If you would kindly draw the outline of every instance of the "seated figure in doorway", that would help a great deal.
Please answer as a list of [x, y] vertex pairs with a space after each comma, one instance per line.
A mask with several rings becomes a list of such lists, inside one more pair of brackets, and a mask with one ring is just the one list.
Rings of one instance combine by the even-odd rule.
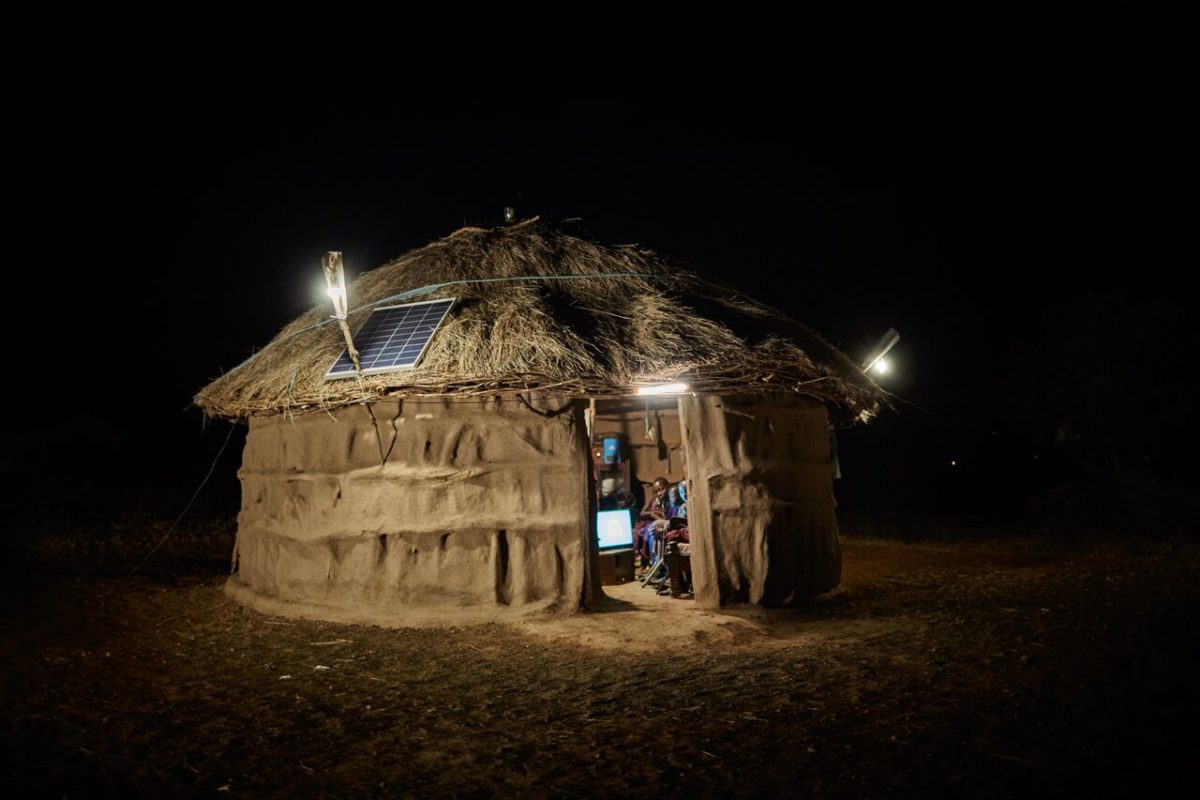
[[657, 477], [652, 485], [652, 493], [650, 499], [646, 505], [644, 513], [649, 515], [655, 519], [666, 519], [668, 510], [667, 504], [668, 500], [669, 481], [664, 477]]
[[687, 478], [686, 471], [684, 477], [669, 490], [666, 501], [668, 518], [673, 518], [677, 517], [687, 519], [687, 491], [686, 482]]
[[650, 566], [653, 562], [654, 554], [654, 526], [656, 522], [664, 521], [668, 518], [667, 495], [669, 484], [666, 478], [658, 477], [652, 485], [652, 494], [635, 527], [634, 536], [634, 547], [635, 553], [640, 559], [643, 566]]

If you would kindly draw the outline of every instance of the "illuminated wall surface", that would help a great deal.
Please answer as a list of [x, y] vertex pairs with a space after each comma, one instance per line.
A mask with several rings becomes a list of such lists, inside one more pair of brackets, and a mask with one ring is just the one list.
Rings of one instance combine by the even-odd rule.
[[[240, 475], [243, 489], [233, 587], [261, 597], [316, 607], [366, 610], [468, 605], [577, 607], [586, 597], [590, 449], [583, 428], [583, 402], [533, 398], [538, 414], [517, 400], [486, 399], [383, 402], [373, 407], [387, 461], [380, 466], [380, 442], [369, 414], [361, 405], [316, 415], [252, 417]], [[664, 441], [633, 449], [645, 478], [682, 476], [681, 456], [686, 449], [692, 489], [689, 511], [698, 602], [712, 606], [734, 601], [783, 606], [835, 587], [840, 574], [826, 413], [821, 403], [797, 396], [773, 395], [761, 398], [684, 397], [651, 418]], [[645, 428], [645, 415], [621, 414], [597, 423], [612, 429]]]
[[338, 606], [456, 603], [528, 604], [582, 598], [587, 524], [587, 456], [578, 408], [554, 417], [538, 416], [516, 400], [482, 400], [382, 403], [374, 406], [388, 458], [381, 468], [378, 441], [369, 414], [361, 406], [338, 410], [335, 420], [324, 414], [308, 414], [290, 422], [286, 416], [252, 418], [240, 477], [244, 488], [238, 535], [239, 581], [256, 592], [280, 599]]

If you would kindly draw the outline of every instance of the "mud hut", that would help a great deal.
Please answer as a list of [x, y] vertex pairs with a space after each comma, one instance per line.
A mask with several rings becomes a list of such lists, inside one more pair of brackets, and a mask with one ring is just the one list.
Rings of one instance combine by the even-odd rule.
[[[342, 380], [326, 379], [345, 343], [327, 308], [315, 308], [283, 329], [265, 348], [200, 390], [195, 401], [208, 415], [249, 424], [240, 477], [243, 492], [230, 590], [323, 614], [355, 608], [358, 617], [469, 605], [577, 609], [599, 599], [592, 437], [607, 431], [630, 433], [634, 473], [647, 482], [658, 474], [681, 479], [686, 455], [696, 601], [710, 607], [733, 602], [786, 606], [837, 586], [841, 566], [833, 498], [829, 427], [868, 419], [879, 406], [878, 390], [849, 359], [800, 323], [728, 287], [636, 245], [599, 245], [564, 228], [535, 219], [495, 229], [465, 228], [364, 274], [348, 287], [351, 329], [361, 326], [373, 308], [416, 300], [455, 299], [415, 367]], [[641, 398], [639, 387], [685, 382], [686, 393]]]

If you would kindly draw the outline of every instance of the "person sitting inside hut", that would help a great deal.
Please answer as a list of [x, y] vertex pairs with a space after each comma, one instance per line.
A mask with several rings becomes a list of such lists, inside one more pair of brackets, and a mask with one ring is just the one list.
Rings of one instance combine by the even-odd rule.
[[678, 517], [686, 520], [687, 516], [687, 505], [686, 472], [684, 477], [678, 482], [670, 488], [667, 497], [667, 502], [668, 518], [674, 518]]
[[665, 477], [657, 477], [653, 483], [651, 497], [641, 514], [640, 519], [635, 528], [634, 539], [634, 547], [635, 553], [640, 559], [643, 566], [650, 566], [653, 562], [655, 541], [654, 536], [655, 532], [654, 523], [658, 521], [665, 521], [669, 515], [669, 510], [667, 505], [669, 483]]

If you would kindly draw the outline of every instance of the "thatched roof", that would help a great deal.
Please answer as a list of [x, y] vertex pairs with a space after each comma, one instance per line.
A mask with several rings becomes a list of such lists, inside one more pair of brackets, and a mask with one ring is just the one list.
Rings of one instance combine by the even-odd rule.
[[[879, 406], [880, 392], [847, 357], [800, 323], [731, 289], [636, 245], [598, 245], [536, 219], [496, 229], [465, 228], [362, 275], [348, 287], [349, 323], [353, 331], [367, 318], [371, 304], [415, 289], [450, 283], [413, 299], [459, 298], [422, 359], [413, 369], [355, 379], [327, 381], [323, 377], [345, 346], [328, 308], [315, 308], [284, 328], [264, 349], [202, 389], [194, 400], [208, 415], [229, 418], [333, 408], [380, 397], [491, 394], [537, 389], [591, 397], [629, 396], [636, 384], [683, 380], [696, 392], [746, 393], [767, 390], [800, 392], [826, 401], [843, 420], [868, 418]], [[537, 275], [535, 280], [493, 280]]]

